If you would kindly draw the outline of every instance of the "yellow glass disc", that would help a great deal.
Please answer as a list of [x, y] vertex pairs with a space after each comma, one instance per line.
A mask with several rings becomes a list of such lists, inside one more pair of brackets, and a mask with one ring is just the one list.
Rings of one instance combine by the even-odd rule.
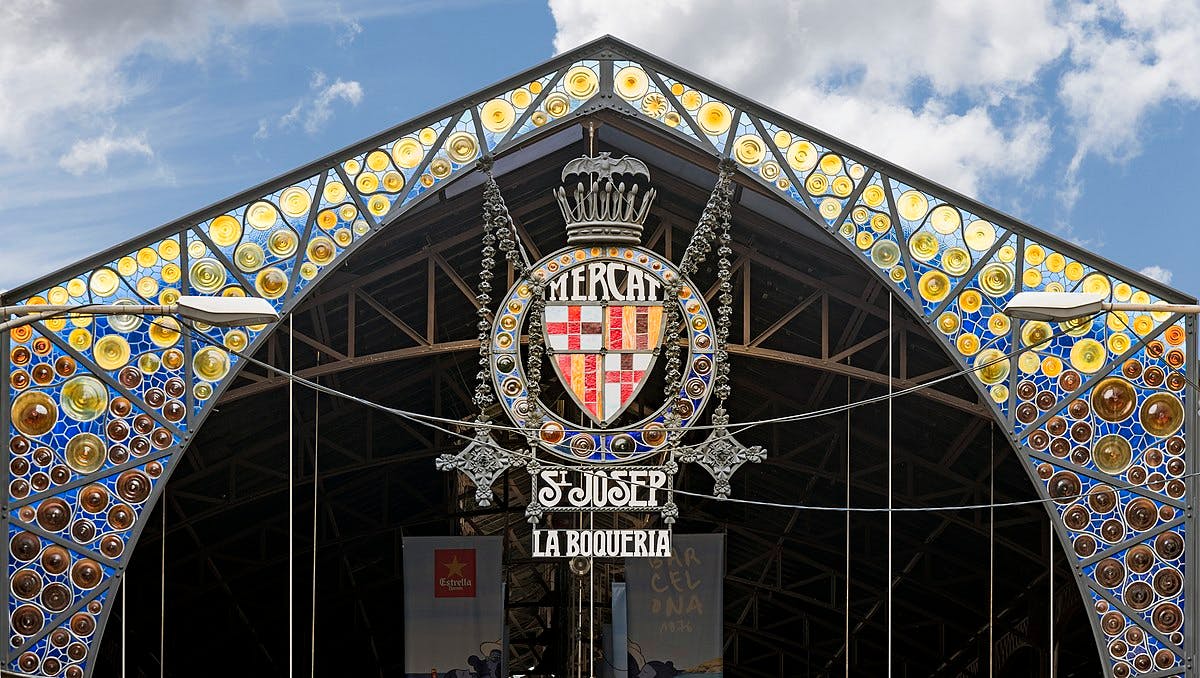
[[1039, 269], [1031, 268], [1025, 270], [1023, 277], [1023, 283], [1026, 288], [1036, 288], [1040, 286], [1042, 281], [1042, 276]]
[[996, 336], [1002, 336], [1007, 334], [1011, 328], [1009, 317], [1003, 313], [994, 313], [989, 319], [988, 323], [989, 331]]
[[998, 384], [1008, 376], [1010, 369], [1010, 362], [1003, 352], [993, 347], [980, 351], [973, 364], [977, 375], [983, 383], [990, 385]]
[[882, 187], [876, 184], [872, 184], [864, 189], [862, 195], [862, 199], [865, 204], [871, 207], [877, 207], [883, 203], [885, 196]]
[[390, 208], [390, 203], [388, 199], [381, 195], [375, 195], [368, 202], [368, 210], [375, 216], [382, 216], [387, 213]]
[[1057, 377], [1063, 372], [1063, 363], [1057, 356], [1048, 356], [1043, 359], [1041, 367], [1043, 373], [1050, 377]]
[[1095, 319], [1092, 317], [1081, 317], [1059, 323], [1059, 327], [1070, 336], [1078, 337], [1086, 335], [1091, 331]]
[[759, 171], [763, 178], [768, 181], [774, 181], [780, 178], [782, 172], [780, 167], [774, 160], [769, 160], [762, 164]]
[[336, 226], [338, 218], [336, 213], [332, 210], [324, 210], [317, 214], [317, 225], [323, 230], [329, 231]]
[[614, 80], [614, 86], [618, 95], [628, 101], [639, 99], [645, 95], [649, 86], [649, 79], [644, 70], [636, 66], [626, 66], [618, 71]]
[[356, 159], [351, 159], [343, 162], [343, 167], [348, 175], [352, 177], [361, 171], [361, 163]]
[[1088, 374], [1095, 373], [1103, 367], [1107, 354], [1103, 345], [1097, 340], [1090, 338], [1081, 338], [1073, 346], [1070, 353], [1070, 361], [1072, 366], [1079, 371]]
[[1003, 296], [1012, 290], [1014, 283], [1012, 270], [1005, 264], [992, 263], [984, 267], [979, 275], [980, 284], [984, 292], [993, 297]]
[[108, 268], [100, 268], [93, 272], [90, 281], [90, 288], [93, 294], [100, 297], [106, 297], [112, 295], [117, 289], [119, 285], [120, 279], [116, 272]]
[[280, 194], [279, 200], [280, 206], [285, 215], [292, 217], [299, 217], [307, 215], [308, 210], [311, 203], [311, 197], [307, 191], [300, 187], [294, 186], [286, 189]]
[[177, 320], [169, 316], [165, 316], [154, 319], [151, 321], [148, 334], [151, 340], [154, 344], [160, 347], [169, 347], [175, 344], [180, 338], [180, 326]]
[[343, 201], [347, 197], [347, 192], [344, 184], [339, 181], [330, 181], [323, 187], [323, 197], [327, 203], [335, 204]]
[[1130, 322], [1128, 314], [1125, 311], [1115, 310], [1110, 312], [1106, 316], [1106, 325], [1110, 330], [1121, 331], [1130, 327]]
[[184, 365], [184, 353], [179, 349], [175, 348], [171, 348], [163, 352], [162, 357], [162, 363], [168, 370], [178, 370]]
[[965, 248], [959, 247], [951, 247], [944, 252], [941, 260], [942, 266], [946, 272], [952, 275], [960, 276], [966, 273], [970, 268], [972, 262], [970, 255]]
[[205, 294], [213, 294], [224, 285], [226, 277], [226, 269], [213, 258], [203, 258], [194, 262], [190, 268], [189, 279], [193, 287], [198, 291]]
[[514, 124], [516, 112], [512, 104], [506, 100], [497, 98], [491, 100], [484, 104], [480, 112], [480, 121], [485, 129], [494, 133], [499, 133], [507, 130]]
[[[570, 103], [567, 96], [560, 92], [553, 92], [546, 97], [544, 104], [545, 111], [553, 118], [557, 118], [562, 116], [569, 112], [570, 108]], [[676, 121], [678, 117], [676, 113]]]
[[353, 238], [352, 232], [346, 228], [340, 228], [335, 231], [333, 236], [335, 241], [339, 246], [346, 247], [352, 242]]
[[392, 151], [392, 156], [398, 168], [407, 169], [416, 167], [421, 161], [424, 155], [424, 150], [420, 143], [416, 139], [409, 137], [405, 137], [396, 142], [393, 146]]
[[86, 350], [91, 347], [92, 335], [88, 330], [83, 328], [76, 328], [69, 333], [68, 342], [74, 349], [81, 351]]
[[985, 251], [994, 244], [996, 237], [995, 227], [990, 222], [983, 220], [976, 220], [968, 224], [964, 232], [964, 241], [969, 248], [976, 251]]
[[839, 229], [839, 233], [844, 237], [848, 238], [852, 238], [855, 233], [855, 229], [853, 224], [849, 222], [843, 222]]
[[831, 153], [823, 156], [820, 160], [820, 165], [821, 171], [829, 175], [835, 175], [839, 173], [843, 167], [843, 163], [840, 157]]
[[337, 210], [342, 220], [349, 222], [354, 220], [358, 213], [357, 208], [352, 204], [344, 204]]
[[1118, 356], [1124, 353], [1128, 350], [1131, 344], [1129, 336], [1123, 333], [1115, 333], [1110, 335], [1107, 341], [1109, 351]]
[[1053, 335], [1053, 331], [1049, 323], [1042, 321], [1026, 321], [1021, 328], [1021, 336], [1023, 345], [1034, 349], [1043, 348], [1047, 346]]
[[1061, 282], [1056, 281], [1052, 281], [1045, 284], [1044, 291], [1049, 292], [1060, 293], [1065, 291], [1064, 287]]
[[826, 198], [819, 204], [819, 210], [822, 216], [827, 219], [835, 219], [841, 211], [841, 205], [835, 198]]
[[817, 195], [824, 193], [828, 186], [828, 177], [820, 172], [814, 172], [807, 178], [805, 186], [810, 194]]
[[367, 168], [376, 172], [382, 171], [390, 166], [389, 160], [387, 154], [381, 150], [374, 150], [367, 155], [365, 161]]
[[1145, 315], [1141, 315], [1134, 319], [1132, 327], [1133, 331], [1139, 335], [1146, 335], [1153, 329], [1154, 323], [1150, 316]]
[[232, 351], [239, 352], [248, 347], [248, 337], [245, 331], [238, 329], [228, 331], [223, 339], [223, 344]]
[[136, 256], [139, 265], [145, 268], [153, 267], [158, 262], [159, 256], [156, 250], [148, 247], [140, 249]]
[[1111, 293], [1111, 284], [1108, 278], [1101, 274], [1093, 273], [1084, 280], [1081, 286], [1081, 290], [1088, 293], [1099, 294], [1107, 296]]
[[528, 89], [522, 88], [518, 88], [510, 94], [510, 100], [516, 108], [524, 109], [530, 104], [532, 97]]
[[982, 296], [979, 291], [972, 288], [970, 288], [963, 291], [958, 298], [959, 307], [965, 312], [969, 313], [973, 313], [979, 310], [982, 304]]
[[1066, 265], [1066, 259], [1061, 253], [1053, 252], [1046, 257], [1045, 266], [1048, 271], [1055, 273], [1062, 272]]
[[900, 247], [892, 240], [883, 239], [878, 241], [871, 250], [871, 258], [874, 263], [881, 268], [890, 268], [898, 263], [900, 258]]
[[435, 157], [431, 162], [429, 166], [429, 173], [437, 179], [443, 179], [449, 176], [452, 170], [452, 165], [445, 157]]
[[83, 432], [75, 435], [67, 442], [65, 450], [65, 460], [72, 469], [81, 474], [87, 474], [99, 470], [103, 464], [105, 457], [105, 445], [99, 436], [88, 432]]
[[320, 266], [323, 266], [331, 262], [336, 254], [336, 248], [332, 240], [324, 236], [318, 236], [311, 239], [307, 247], [306, 252], [309, 259], [314, 263]]
[[902, 193], [897, 201], [897, 209], [900, 217], [909, 221], [918, 221], [924, 218], [929, 209], [927, 198], [920, 192], [913, 190], [909, 190]]
[[974, 355], [979, 349], [979, 339], [975, 334], [967, 332], [960, 335], [955, 342], [957, 350], [964, 355], [969, 356]]
[[247, 209], [246, 216], [247, 223], [252, 227], [258, 230], [267, 230], [274, 226], [277, 220], [278, 215], [275, 207], [267, 202], [260, 201], [254, 203]]
[[920, 231], [912, 236], [909, 242], [909, 248], [912, 255], [916, 260], [924, 262], [931, 260], [938, 252], [940, 245], [937, 239], [933, 234], [926, 231]]
[[138, 280], [136, 286], [137, 292], [142, 296], [148, 298], [156, 296], [159, 289], [159, 283], [155, 278], [148, 276], [144, 276]]
[[946, 311], [939, 316], [936, 323], [938, 330], [947, 335], [951, 335], [959, 329], [960, 321], [958, 315], [950, 311]]
[[1018, 366], [1021, 372], [1028, 374], [1033, 374], [1037, 372], [1041, 366], [1041, 362], [1037, 354], [1031, 351], [1027, 351], [1020, 354], [1018, 361]]
[[386, 172], [383, 176], [382, 184], [385, 191], [392, 193], [398, 193], [403, 187], [405, 182], [403, 174], [397, 171], [394, 170]]
[[268, 248], [271, 253], [279, 257], [289, 257], [296, 252], [299, 238], [295, 232], [286, 228], [281, 228], [271, 233], [268, 239]]
[[923, 298], [932, 302], [939, 302], [944, 299], [950, 292], [950, 282], [946, 274], [940, 271], [935, 270], [928, 271], [921, 276], [918, 282], [918, 290]]
[[286, 274], [280, 269], [272, 267], [261, 270], [256, 277], [255, 284], [256, 289], [267, 299], [277, 299], [283, 296], [287, 289], [288, 279]]
[[832, 191], [836, 196], [843, 198], [849, 196], [853, 189], [853, 183], [847, 176], [839, 176], [834, 178], [831, 185]]
[[668, 103], [665, 97], [657, 92], [650, 92], [641, 101], [640, 108], [645, 114], [653, 118], [661, 118], [668, 108]]
[[537, 95], [542, 91], [543, 87], [542, 83], [538, 81], [534, 81], [529, 84], [528, 88], [532, 94]]
[[997, 252], [996, 258], [1000, 261], [1006, 263], [1012, 263], [1016, 257], [1016, 252], [1014, 247], [1010, 245], [1003, 245]]
[[1064, 270], [1067, 279], [1073, 281], [1078, 281], [1084, 276], [1084, 269], [1082, 265], [1073, 261], [1066, 264]]
[[907, 271], [901, 266], [896, 266], [890, 270], [890, 278], [895, 282], [899, 283], [903, 281], [907, 278]]
[[316, 265], [311, 262], [307, 261], [300, 265], [300, 275], [303, 279], [308, 280], [314, 279], [319, 271]]
[[1139, 290], [1131, 293], [1129, 300], [1133, 303], [1137, 303], [1141, 304], [1150, 303], [1150, 297], [1147, 292]]
[[240, 222], [235, 218], [229, 215], [221, 215], [212, 220], [209, 226], [209, 235], [215, 244], [222, 247], [226, 247], [234, 245], [240, 238], [242, 234], [242, 227]]
[[1025, 254], [1025, 263], [1032, 266], [1040, 265], [1046, 259], [1046, 253], [1043, 247], [1037, 244], [1031, 244], [1026, 247]]
[[167, 239], [160, 242], [158, 246], [158, 251], [161, 257], [165, 260], [172, 260], [178, 257], [179, 253], [179, 245], [177, 241], [173, 239]]
[[476, 157], [478, 148], [476, 140], [474, 135], [465, 131], [459, 131], [451, 134], [448, 138], [445, 145], [446, 151], [451, 160], [457, 163], [462, 164], [468, 162]]
[[948, 205], [939, 205], [933, 209], [930, 215], [930, 224], [936, 232], [946, 235], [955, 233], [961, 225], [961, 217], [958, 211]]
[[805, 140], [797, 140], [789, 146], [786, 154], [788, 163], [795, 171], [806, 172], [815, 167], [819, 159], [817, 151], [813, 144]]
[[244, 242], [236, 248], [234, 256], [235, 263], [240, 270], [247, 272], [256, 270], [264, 264], [265, 257], [265, 253], [261, 246], [252, 242]]
[[747, 134], [737, 138], [734, 143], [734, 154], [736, 159], [742, 164], [751, 167], [758, 165], [764, 159], [766, 150], [765, 145], [762, 139], [756, 135], [752, 134]]
[[874, 237], [872, 233], [868, 231], [862, 231], [857, 234], [855, 241], [859, 249], [864, 250], [870, 248], [874, 241]]
[[990, 389], [990, 396], [994, 402], [1002, 404], [1008, 401], [1009, 392], [1007, 387], [1002, 384], [997, 384]]
[[218, 381], [228, 373], [230, 366], [230, 360], [227, 352], [214, 346], [207, 346], [198, 350], [193, 359], [193, 367], [197, 377], [206, 381], [213, 382]]
[[424, 127], [418, 134], [418, 138], [421, 143], [426, 146], [432, 145], [436, 141], [438, 133], [431, 127]]
[[884, 233], [890, 229], [890, 219], [886, 214], [880, 213], [875, 213], [870, 220], [870, 227], [877, 233]]
[[119, 335], [112, 334], [104, 336], [97, 340], [93, 349], [93, 355], [98, 366], [109, 371], [119, 369], [127, 364], [131, 356], [131, 349], [125, 338]]
[[179, 300], [180, 294], [178, 290], [171, 288], [166, 288], [160, 293], [158, 299], [160, 304], [165, 305], [170, 305], [177, 302]]
[[[205, 256], [207, 252], [207, 248], [203, 242], [198, 240], [196, 240], [189, 243], [188, 248], [189, 257], [197, 258]], [[239, 226], [239, 233], [240, 231], [240, 224]]]
[[[135, 259], [130, 256], [124, 256], [118, 261], [117, 268], [118, 272], [125, 277], [135, 273], [138, 266]], [[51, 303], [59, 304], [64, 303], [67, 297], [66, 290], [60, 287], [56, 287], [51, 293], [55, 290], [61, 290], [63, 295], [63, 301], [54, 301], [51, 296]]]
[[1119, 302], [1124, 302], [1129, 301], [1133, 293], [1132, 288], [1127, 283], [1119, 282], [1113, 287], [1113, 295], [1115, 300]]
[[564, 79], [566, 90], [573, 98], [582, 99], [590, 98], [598, 91], [599, 85], [598, 78], [592, 69], [586, 66], [581, 65], [571, 68], [567, 73]]
[[696, 116], [697, 121], [704, 133], [714, 137], [724, 134], [729, 128], [732, 123], [732, 113], [726, 104], [716, 101], [709, 101], [701, 107]]
[[701, 94], [694, 90], [689, 90], [680, 95], [680, 102], [687, 111], [695, 111], [700, 107], [703, 102], [703, 98]]
[[358, 176], [355, 182], [357, 189], [364, 194], [372, 193], [379, 189], [379, 181], [378, 176], [370, 172], [364, 172]]
[[773, 136], [773, 140], [776, 146], [781, 149], [787, 148], [792, 143], [792, 135], [788, 132], [784, 130], [777, 130]]

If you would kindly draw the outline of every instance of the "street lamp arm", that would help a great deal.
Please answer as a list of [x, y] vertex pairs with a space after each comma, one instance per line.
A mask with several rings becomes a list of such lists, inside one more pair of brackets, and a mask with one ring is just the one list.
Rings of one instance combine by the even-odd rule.
[[1200, 314], [1200, 305], [1189, 304], [1137, 303], [1116, 303], [1105, 301], [1107, 295], [1099, 293], [1067, 292], [1050, 292], [1030, 291], [1016, 294], [1005, 306], [1005, 312], [1011, 317], [1026, 320], [1064, 322], [1105, 312], [1143, 312], [1176, 313], [1192, 315]]
[[1200, 305], [1192, 304], [1161, 304], [1139, 303], [1103, 303], [1102, 307], [1104, 311], [1148, 312], [1178, 313], [1188, 315], [1196, 315], [1200, 314]]
[[11, 306], [0, 306], [0, 318], [16, 317], [0, 323], [0, 333], [46, 319], [66, 314], [74, 314], [104, 316], [125, 315], [148, 316], [174, 316], [214, 326], [249, 326], [269, 323], [278, 320], [278, 314], [268, 300], [256, 297], [201, 297], [183, 296], [175, 303], [166, 305], [112, 304], [79, 304], [69, 305], [35, 304]]

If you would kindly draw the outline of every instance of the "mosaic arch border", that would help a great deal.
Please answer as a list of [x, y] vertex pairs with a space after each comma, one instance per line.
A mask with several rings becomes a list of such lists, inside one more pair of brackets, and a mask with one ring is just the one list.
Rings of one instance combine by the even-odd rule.
[[[1010, 322], [999, 310], [1016, 290], [1102, 290], [1115, 298], [1184, 303], [1192, 299], [762, 106], [616, 39], [603, 37], [512, 78], [3, 295], [4, 303], [169, 300], [177, 294], [256, 294], [286, 313], [348, 256], [418, 203], [471, 171], [482, 154], [498, 155], [604, 107], [636, 118], [714, 157], [732, 156], [742, 171], [827, 230], [905, 303], [961, 366], [981, 365], [1023, 346], [1019, 359], [991, 364], [970, 379], [1013, 445], [1041, 497], [1067, 496], [1047, 506], [1063, 550], [1071, 556], [1107, 676], [1192, 676], [1195, 606], [1185, 561], [1196, 546], [1189, 501], [1196, 456], [1186, 438], [1195, 425], [1195, 320], [1168, 314], [1135, 314], [1118, 321], [1102, 319], [1059, 336], [1055, 328]], [[187, 446], [241, 365], [225, 348], [253, 352], [274, 328], [188, 328], [121, 317], [48, 321], [0, 337], [0, 368], [10, 378], [0, 397], [8, 460], [3, 468], [0, 555], [6, 567], [3, 667], [36, 675], [89, 676], [123, 573], [146, 518]]]

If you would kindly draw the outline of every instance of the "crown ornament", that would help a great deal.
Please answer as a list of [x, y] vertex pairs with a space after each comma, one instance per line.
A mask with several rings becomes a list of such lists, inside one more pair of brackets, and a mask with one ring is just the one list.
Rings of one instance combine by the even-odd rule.
[[[597, 243], [619, 243], [636, 245], [640, 243], [644, 225], [656, 193], [655, 189], [649, 186], [649, 169], [643, 161], [629, 156], [614, 159], [609, 152], [601, 152], [597, 157], [586, 156], [569, 161], [564, 167], [562, 175], [563, 186], [553, 190], [566, 224], [568, 244]], [[575, 177], [574, 190], [568, 194], [569, 179]]]

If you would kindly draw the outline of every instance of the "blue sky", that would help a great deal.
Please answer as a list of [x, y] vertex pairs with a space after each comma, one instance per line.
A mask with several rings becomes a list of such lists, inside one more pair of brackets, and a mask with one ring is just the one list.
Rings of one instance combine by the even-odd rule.
[[486, 1], [329, 3], [312, 0], [173, 0], [97, 3], [80, 0], [9, 0], [0, 11], [0, 177], [0, 288], [17, 285], [531, 66], [596, 35], [610, 32], [792, 115], [1135, 269], [1146, 269], [1188, 292], [1200, 295], [1200, 273], [1191, 265], [1197, 220], [1190, 196], [1200, 175], [1194, 158], [1200, 114], [1200, 7], [1191, 2], [1101, 0], [1095, 3], [987, 0], [959, 5], [934, 2], [874, 3], [863, 0], [730, 0], [491, 2]]

